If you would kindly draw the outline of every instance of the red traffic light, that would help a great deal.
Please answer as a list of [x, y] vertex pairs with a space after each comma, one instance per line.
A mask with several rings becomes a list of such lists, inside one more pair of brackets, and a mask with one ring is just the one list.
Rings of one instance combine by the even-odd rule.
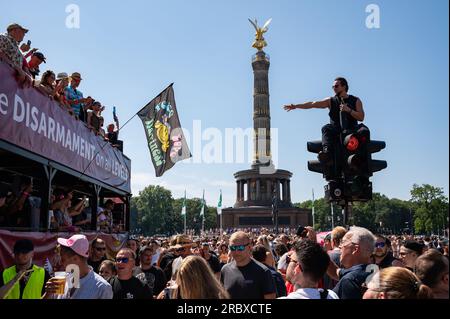
[[345, 144], [347, 149], [348, 150], [352, 152], [358, 149], [359, 145], [359, 141], [357, 137], [353, 135], [349, 135], [345, 140]]

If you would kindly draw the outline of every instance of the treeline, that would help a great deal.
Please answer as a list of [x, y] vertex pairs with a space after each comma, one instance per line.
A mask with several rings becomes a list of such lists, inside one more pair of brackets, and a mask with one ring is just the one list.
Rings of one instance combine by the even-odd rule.
[[[428, 184], [418, 185], [414, 184], [410, 192], [411, 196], [410, 200], [391, 199], [384, 195], [377, 193], [373, 193], [373, 200], [365, 203], [354, 203], [353, 208], [354, 224], [370, 229], [374, 232], [393, 233], [413, 232], [417, 234], [442, 234], [444, 228], [448, 228], [449, 205], [448, 198], [444, 196], [443, 189]], [[131, 231], [147, 235], [160, 234], [168, 235], [183, 232], [184, 226], [184, 220], [181, 214], [183, 202], [183, 198], [174, 199], [171, 191], [159, 186], [150, 185], [143, 190], [138, 195], [132, 198], [131, 211]], [[332, 229], [331, 206], [322, 198], [314, 201], [314, 211], [315, 229], [323, 231]], [[201, 219], [200, 214], [202, 202], [200, 198], [186, 199], [186, 225], [188, 229], [201, 229]], [[209, 206], [205, 204], [205, 229], [217, 228], [217, 211], [215, 206]], [[333, 217], [335, 226], [342, 225], [342, 214], [340, 206], [334, 205], [334, 212]], [[294, 204], [302, 208], [312, 208], [312, 200]]]
[[[365, 203], [354, 203], [353, 208], [353, 224], [365, 227], [374, 232], [392, 233], [397, 234], [405, 232], [419, 234], [442, 234], [444, 229], [448, 227], [449, 205], [448, 198], [444, 196], [443, 189], [427, 184], [420, 185], [414, 184], [410, 192], [411, 196], [410, 200], [402, 200], [388, 197], [379, 193], [373, 193], [373, 200]], [[332, 217], [330, 204], [322, 198], [314, 201], [314, 215], [315, 229], [323, 231], [332, 229]], [[337, 205], [333, 205], [333, 217], [335, 226], [342, 225], [342, 211], [341, 207]], [[294, 204], [298, 207], [312, 209], [312, 200]]]
[[[175, 199], [173, 197], [171, 191], [159, 186], [150, 185], [143, 190], [139, 192], [139, 196], [132, 197], [131, 208], [131, 231], [138, 233], [148, 235], [160, 234], [169, 235], [183, 232], [184, 228], [184, 219], [181, 214], [183, 202], [183, 198]], [[202, 219], [200, 215], [202, 203], [202, 198], [186, 198], [186, 225], [187, 229], [196, 229], [198, 232], [202, 226]], [[205, 230], [212, 228], [216, 228], [217, 222], [217, 211], [216, 207], [211, 207], [205, 204]]]

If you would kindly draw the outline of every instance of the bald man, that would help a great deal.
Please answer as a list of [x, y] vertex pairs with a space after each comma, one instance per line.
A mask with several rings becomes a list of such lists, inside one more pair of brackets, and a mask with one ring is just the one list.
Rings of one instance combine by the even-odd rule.
[[248, 235], [241, 230], [232, 234], [229, 243], [230, 254], [232, 261], [224, 266], [221, 271], [221, 281], [225, 288], [233, 299], [274, 299], [276, 296], [276, 288], [269, 268], [252, 258], [252, 250], [251, 241]]

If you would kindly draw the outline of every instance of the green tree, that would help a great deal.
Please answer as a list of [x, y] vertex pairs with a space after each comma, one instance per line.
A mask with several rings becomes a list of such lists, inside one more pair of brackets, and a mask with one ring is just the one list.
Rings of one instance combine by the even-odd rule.
[[133, 210], [137, 211], [136, 226], [144, 235], [150, 235], [160, 233], [172, 233], [176, 232], [176, 217], [174, 213], [172, 204], [173, 200], [171, 192], [163, 187], [150, 185], [140, 192], [138, 197], [133, 198], [132, 205]]
[[[201, 206], [201, 198], [193, 198], [191, 199], [186, 199], [186, 224], [188, 229], [194, 229], [201, 230], [201, 225], [202, 217], [200, 216]], [[216, 207], [211, 207], [205, 204], [205, 230], [217, 227], [217, 212]], [[173, 200], [173, 209], [176, 215], [177, 229], [178, 232], [183, 232], [184, 228], [184, 221], [181, 213], [183, 198]]]
[[441, 230], [448, 224], [448, 198], [444, 194], [442, 188], [433, 186], [428, 184], [423, 184], [421, 186], [414, 184], [411, 192], [411, 201], [414, 212], [414, 223], [416, 232], [421, 233], [437, 233], [435, 232]]
[[389, 208], [389, 199], [384, 195], [378, 193], [374, 193], [372, 201], [364, 202], [358, 202], [354, 204], [353, 209], [353, 224], [362, 227], [366, 228], [374, 232], [381, 231], [381, 227], [388, 224]]
[[[401, 233], [406, 227], [410, 228], [410, 202], [397, 199], [390, 199], [386, 196], [379, 193], [374, 193], [372, 201], [366, 202], [355, 202], [353, 206], [353, 224], [369, 229], [374, 232], [393, 233]], [[315, 230], [323, 231], [331, 229], [331, 209], [330, 204], [326, 202], [324, 198], [320, 198], [315, 201]], [[342, 208], [336, 204], [334, 207], [334, 222], [335, 226], [342, 225]], [[312, 209], [312, 204], [311, 200], [296, 204], [296, 207]]]
[[[314, 201], [314, 229], [318, 231], [323, 231], [330, 230], [332, 225], [331, 220], [331, 208], [330, 204], [326, 202], [324, 198], [319, 198]], [[297, 207], [301, 208], [312, 209], [312, 200], [308, 200], [300, 203], [293, 204]], [[301, 226], [306, 226], [305, 224]]]

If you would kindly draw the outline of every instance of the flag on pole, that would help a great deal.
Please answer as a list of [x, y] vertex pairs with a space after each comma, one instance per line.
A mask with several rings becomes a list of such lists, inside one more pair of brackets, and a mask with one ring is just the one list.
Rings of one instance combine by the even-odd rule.
[[177, 111], [172, 84], [162, 92], [137, 113], [142, 121], [147, 138], [148, 145], [157, 178], [161, 176], [168, 170], [174, 166], [176, 162], [192, 157], [183, 133]]
[[204, 218], [204, 208], [205, 204], [204, 195], [204, 189], [203, 191], [203, 195], [201, 203], [201, 207], [200, 216]]
[[183, 216], [187, 215], [186, 214], [186, 190], [185, 192], [183, 202], [181, 214]]
[[222, 211], [222, 192], [220, 189], [220, 195], [217, 208], [217, 214], [220, 215], [221, 215]]

